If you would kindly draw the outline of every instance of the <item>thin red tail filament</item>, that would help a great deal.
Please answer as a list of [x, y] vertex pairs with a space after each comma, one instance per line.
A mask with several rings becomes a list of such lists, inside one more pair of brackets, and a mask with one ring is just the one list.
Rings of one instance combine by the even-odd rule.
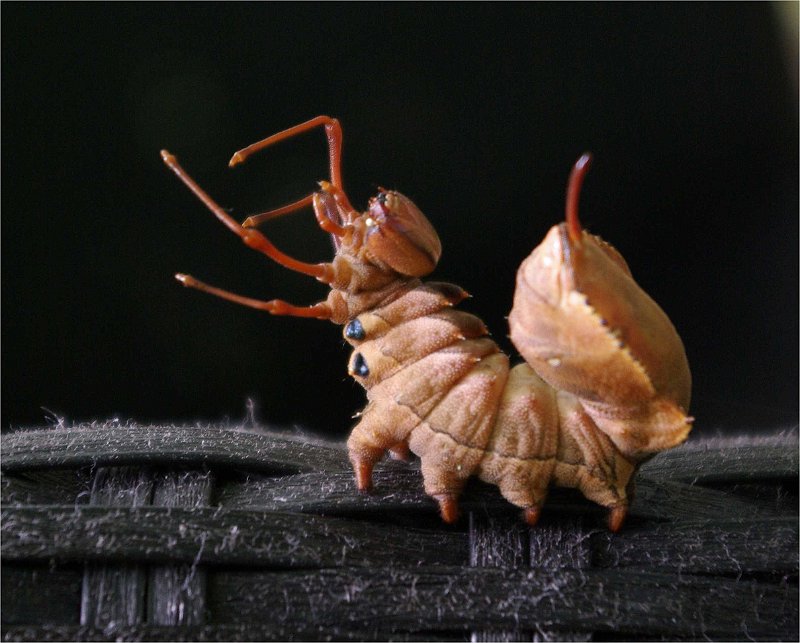
[[575, 163], [571, 172], [568, 183], [566, 201], [566, 219], [567, 229], [570, 239], [574, 243], [580, 243], [581, 238], [582, 228], [578, 215], [578, 206], [581, 188], [583, 181], [592, 161], [592, 155], [587, 152], [582, 155]]

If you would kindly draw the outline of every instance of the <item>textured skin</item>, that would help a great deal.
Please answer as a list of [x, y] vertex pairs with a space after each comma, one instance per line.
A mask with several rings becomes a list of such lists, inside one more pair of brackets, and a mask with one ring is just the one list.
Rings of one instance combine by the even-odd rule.
[[686, 416], [690, 395], [691, 379], [687, 360], [681, 340], [665, 313], [634, 281], [626, 264], [617, 251], [600, 239], [584, 231], [579, 245], [569, 241], [564, 225], [553, 227], [544, 240], [519, 267], [513, 308], [509, 316], [512, 341], [526, 361], [553, 387], [576, 396], [585, 412], [627, 458], [637, 461], [683, 442], [691, 427], [691, 419]]
[[[369, 402], [347, 443], [354, 463], [377, 461], [388, 450], [405, 442], [421, 459], [425, 490], [430, 496], [457, 495], [472, 474], [498, 487], [506, 499], [521, 508], [540, 507], [551, 484], [579, 488], [587, 498], [608, 507], [627, 505], [627, 487], [635, 468], [596, 427], [575, 396], [554, 390], [525, 363], [509, 369], [509, 359], [486, 334], [486, 329], [477, 317], [451, 308], [460, 293], [451, 284], [414, 284], [390, 303], [357, 316], [364, 332], [364, 340], [345, 338], [355, 349], [350, 359], [350, 374], [366, 388]], [[365, 377], [354, 370], [356, 362], [367, 365], [369, 372]]]
[[[401, 455], [407, 448], [420, 457], [425, 491], [439, 501], [444, 519], [456, 519], [456, 498], [471, 475], [497, 486], [506, 499], [525, 510], [529, 522], [535, 522], [551, 485], [577, 488], [589, 499], [612, 510], [611, 528], [621, 527], [637, 464], [654, 453], [682, 442], [692, 427], [684, 409], [688, 406], [690, 379], [685, 354], [676, 332], [660, 308], [635, 284], [622, 257], [609, 245], [586, 233], [580, 248], [567, 248], [563, 226], [556, 226], [520, 268], [514, 306], [509, 319], [512, 339], [528, 363], [510, 369], [508, 357], [499, 350], [479, 318], [452, 308], [467, 295], [453, 284], [424, 283], [398, 274], [376, 293], [359, 287], [333, 291], [328, 300], [347, 310], [344, 337], [354, 348], [348, 372], [367, 390], [368, 403], [347, 443], [360, 488], [367, 489], [372, 465], [388, 451]], [[346, 241], [337, 254], [337, 259], [348, 254]]]

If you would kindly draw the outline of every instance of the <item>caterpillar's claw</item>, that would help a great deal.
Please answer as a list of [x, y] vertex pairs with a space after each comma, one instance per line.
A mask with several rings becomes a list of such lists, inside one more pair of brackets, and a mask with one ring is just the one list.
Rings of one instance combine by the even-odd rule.
[[608, 516], [608, 527], [611, 532], [615, 533], [619, 532], [623, 525], [629, 508], [625, 505], [618, 505], [610, 509]]
[[355, 475], [357, 488], [360, 493], [369, 493], [372, 489], [372, 475], [374, 463], [367, 459], [360, 459], [353, 462], [353, 467]]
[[444, 522], [448, 524], [452, 524], [456, 522], [459, 516], [458, 502], [455, 494], [438, 494], [433, 496], [438, 503], [441, 517]]
[[531, 527], [535, 526], [539, 520], [541, 513], [541, 506], [533, 506], [525, 508], [523, 516], [526, 523]]

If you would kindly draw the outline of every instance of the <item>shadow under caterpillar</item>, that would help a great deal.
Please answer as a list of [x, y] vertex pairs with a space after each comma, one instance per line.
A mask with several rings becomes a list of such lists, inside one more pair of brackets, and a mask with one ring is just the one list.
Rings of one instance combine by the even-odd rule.
[[[577, 488], [589, 499], [610, 509], [608, 527], [617, 532], [624, 522], [637, 466], [653, 454], [683, 442], [692, 427], [688, 415], [691, 379], [683, 344], [667, 316], [633, 279], [624, 259], [610, 244], [582, 229], [577, 214], [578, 194], [591, 158], [584, 154], [574, 166], [568, 185], [565, 222], [554, 226], [519, 268], [513, 306], [509, 318], [512, 341], [526, 362], [512, 367], [479, 318], [454, 307], [468, 295], [458, 285], [420, 281], [437, 266], [442, 245], [431, 223], [408, 198], [395, 191], [381, 189], [362, 214], [353, 208], [344, 190], [341, 175], [342, 130], [337, 119], [321, 116], [269, 137], [234, 154], [231, 167], [265, 147], [317, 127], [324, 127], [329, 145], [330, 181], [321, 181], [319, 190], [287, 206], [248, 218], [241, 226], [192, 180], [168, 151], [161, 151], [164, 162], [228, 228], [241, 237], [244, 243], [289, 269], [312, 276], [332, 288], [326, 300], [304, 308], [279, 300], [263, 301], [235, 295], [180, 273], [175, 277], [186, 286], [274, 314], [325, 319], [344, 326], [344, 337], [354, 348], [347, 371], [367, 390], [368, 403], [347, 442], [359, 491], [370, 490], [373, 465], [386, 454], [406, 460], [410, 451], [420, 457], [425, 492], [437, 500], [444, 522], [458, 519], [458, 496], [472, 475], [497, 486], [506, 500], [523, 509], [526, 522], [536, 524], [550, 485]], [[284, 254], [253, 226], [311, 205], [320, 228], [332, 236], [336, 254], [332, 262], [309, 264]]]

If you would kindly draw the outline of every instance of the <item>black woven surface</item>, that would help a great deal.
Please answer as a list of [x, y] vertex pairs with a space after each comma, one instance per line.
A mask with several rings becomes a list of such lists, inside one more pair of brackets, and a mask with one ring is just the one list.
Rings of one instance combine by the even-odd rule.
[[553, 490], [540, 525], [530, 530], [494, 488], [477, 482], [468, 485], [458, 525], [442, 526], [434, 503], [423, 495], [418, 466], [387, 462], [376, 469], [374, 494], [357, 494], [343, 446], [255, 430], [109, 424], [6, 434], [2, 446], [2, 625], [6, 640], [243, 640], [390, 639], [511, 640], [712, 639], [796, 640], [798, 633], [797, 435], [793, 432], [757, 439], [695, 441], [658, 456], [642, 467], [629, 520], [622, 532], [613, 536], [604, 527], [604, 512], [570, 491]]

